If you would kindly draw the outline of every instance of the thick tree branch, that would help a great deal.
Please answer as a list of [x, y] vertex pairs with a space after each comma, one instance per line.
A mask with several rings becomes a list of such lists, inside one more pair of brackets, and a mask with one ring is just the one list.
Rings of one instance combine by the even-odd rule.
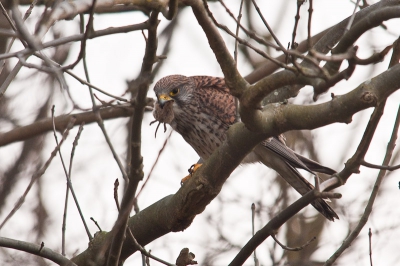
[[[352, 91], [344, 95], [334, 97], [330, 102], [309, 106], [299, 106], [283, 104], [271, 104], [267, 105], [264, 111], [254, 110], [257, 115], [249, 116], [253, 120], [251, 125], [256, 125], [255, 129], [259, 132], [274, 132], [273, 136], [289, 130], [298, 129], [312, 129], [336, 122], [340, 122], [351, 123], [351, 115], [346, 115], [349, 111], [353, 114], [369, 107], [377, 106], [378, 103], [385, 100], [389, 95], [400, 88], [400, 66], [395, 66], [372, 79], [365, 82]], [[351, 103], [350, 98], [356, 101]], [[274, 121], [272, 124], [267, 121]], [[328, 113], [330, 109], [332, 113]], [[322, 115], [326, 112], [326, 116]], [[287, 125], [291, 128], [286, 128]]]

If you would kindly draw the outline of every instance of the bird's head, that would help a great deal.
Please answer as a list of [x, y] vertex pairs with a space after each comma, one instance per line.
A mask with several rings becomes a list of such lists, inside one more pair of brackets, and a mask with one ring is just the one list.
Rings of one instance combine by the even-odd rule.
[[162, 109], [163, 109], [166, 104], [171, 101], [179, 107], [181, 107], [188, 103], [193, 94], [193, 89], [195, 86], [194, 82], [189, 78], [185, 76], [179, 75], [171, 75], [161, 79], [155, 84], [154, 89], [157, 98], [157, 102]]

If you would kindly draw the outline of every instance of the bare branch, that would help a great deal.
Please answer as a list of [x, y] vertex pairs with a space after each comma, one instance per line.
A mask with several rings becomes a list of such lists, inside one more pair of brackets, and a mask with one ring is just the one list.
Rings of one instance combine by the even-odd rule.
[[399, 169], [400, 169], [400, 164], [398, 165], [393, 166], [379, 165], [369, 163], [364, 160], [362, 160], [361, 163], [361, 165], [371, 168], [384, 170], [393, 171]]
[[127, 102], [128, 102], [128, 100], [124, 98], [117, 96], [111, 94], [90, 83], [82, 79], [69, 70], [66, 70], [65, 72], [76, 79], [77, 80], [81, 83], [88, 86], [89, 87], [102, 93], [108, 96], [116, 99], [120, 101]]
[[90, 217], [90, 220], [92, 220], [99, 230], [99, 232], [102, 232], [102, 230], [97, 221], [92, 217]]
[[117, 178], [114, 183], [114, 199], [118, 212], [120, 212], [119, 198], [118, 195], [119, 181]]
[[295, 17], [294, 30], [293, 28], [292, 36], [291, 49], [296, 49], [297, 47], [297, 43], [295, 43], [295, 39], [297, 30], [298, 23], [300, 18], [300, 11], [301, 5], [306, 1], [304, 0], [297, 0], [297, 9]]
[[[18, 127], [9, 131], [4, 133], [0, 133], [0, 146], [8, 145], [8, 144], [19, 141], [31, 138], [38, 135], [43, 134], [47, 132], [52, 131], [52, 122], [51, 118], [49, 119], [45, 119], [38, 121], [26, 126]], [[74, 126], [80, 125], [83, 121], [86, 125], [97, 121], [96, 115], [91, 111], [77, 114], [61, 115], [55, 118], [55, 125], [57, 131], [63, 131], [67, 126], [71, 118], [74, 118]], [[133, 108], [131, 104], [126, 104], [124, 105], [118, 105], [110, 107], [102, 108], [99, 110], [101, 118], [104, 120], [119, 118], [124, 117], [128, 117], [133, 114]]]
[[48, 259], [61, 266], [77, 266], [77, 265], [60, 254], [48, 248], [41, 245], [39, 245], [19, 240], [9, 239], [11, 238], [0, 237], [0, 246], [14, 249], [23, 251]]
[[[251, 206], [252, 214], [252, 235], [254, 238], [255, 230], [254, 226], [255, 210], [255, 205], [253, 202]], [[259, 266], [259, 261], [256, 254], [256, 249], [254, 249], [254, 262], [255, 266]]]
[[[66, 256], [65, 255], [65, 236], [66, 228], [67, 208], [68, 204], [69, 192], [71, 190], [74, 200], [83, 223], [86, 231], [90, 240], [93, 239], [87, 226], [82, 213], [74, 191], [72, 185], [71, 179], [72, 173], [72, 165], [76, 147], [78, 145], [78, 141], [83, 130], [84, 123], [82, 123], [79, 128], [76, 136], [74, 140], [73, 145], [71, 152], [69, 167], [68, 173], [65, 172], [67, 181], [65, 200], [63, 217], [62, 232], [62, 255]], [[53, 130], [57, 145], [58, 142], [55, 129], [54, 116], [54, 106], [53, 104], [52, 113]], [[64, 171], [66, 171], [64, 163], [61, 152], [59, 150], [60, 157], [63, 165]]]
[[308, 11], [309, 15], [308, 18], [307, 35], [308, 48], [310, 49], [312, 48], [311, 31], [312, 14], [314, 10], [313, 9], [313, 0], [309, 0], [309, 7]]
[[80, 61], [85, 55], [86, 53], [86, 43], [90, 32], [92, 31], [93, 27], [93, 22], [94, 8], [96, 4], [97, 0], [92, 0], [92, 2], [91, 6], [89, 10], [90, 15], [84, 32], [82, 32], [83, 31], [82, 27], [83, 29], [84, 18], [82, 14], [80, 15], [81, 19], [80, 22], [81, 24], [81, 33], [85, 34], [84, 35], [82, 39], [81, 44], [80, 51], [77, 58], [74, 63], [71, 64], [62, 68], [63, 70], [68, 69], [73, 69]]
[[353, 23], [357, 8], [359, 7], [360, 0], [357, 0], [357, 1], [354, 8], [353, 13], [349, 20], [345, 30], [345, 32], [348, 32], [350, 29]]
[[255, 0], [252, 0], [253, 4], [257, 11], [264, 24], [267, 28], [273, 38], [278, 45], [281, 50], [285, 53], [287, 52], [285, 48], [281, 43], [275, 34], [272, 29], [267, 22], [259, 8]]
[[145, 53], [142, 65], [141, 74], [141, 78], [136, 97], [133, 116], [131, 120], [130, 137], [129, 141], [130, 147], [129, 153], [130, 158], [129, 163], [130, 167], [128, 184], [121, 202], [121, 210], [119, 213], [118, 218], [111, 232], [112, 240], [109, 250], [107, 265], [118, 265], [118, 261], [120, 260], [121, 249], [125, 238], [126, 228], [130, 212], [133, 205], [138, 184], [143, 178], [143, 169], [141, 150], [141, 128], [146, 102], [146, 98], [149, 85], [149, 79], [151, 76], [152, 66], [156, 61], [157, 39], [158, 12], [153, 11], [149, 21], [151, 26], [149, 27]]
[[288, 247], [283, 244], [277, 239], [275, 234], [271, 234], [271, 236], [282, 249], [289, 251], [299, 251], [303, 249], [309, 245], [309, 244], [315, 240], [316, 240], [316, 237], [314, 237], [309, 240], [303, 245], [299, 247], [292, 248]]
[[159, 152], [156, 159], [151, 168], [141, 188], [137, 194], [136, 195], [136, 201], [145, 187], [150, 178], [153, 171], [159, 160], [159, 159], [165, 148], [167, 143], [171, 136], [173, 131], [171, 130], [166, 139], [165, 140], [163, 145], [159, 151]]
[[371, 228], [369, 228], [368, 237], [369, 235], [369, 252], [370, 262], [370, 266], [373, 266], [372, 259], [372, 235]]

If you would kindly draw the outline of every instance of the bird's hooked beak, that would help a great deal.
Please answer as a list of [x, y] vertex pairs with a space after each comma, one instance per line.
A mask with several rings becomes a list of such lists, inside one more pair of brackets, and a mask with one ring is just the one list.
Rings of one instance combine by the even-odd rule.
[[158, 96], [158, 102], [161, 108], [163, 108], [166, 103], [173, 100], [171, 97], [165, 94], [162, 94]]

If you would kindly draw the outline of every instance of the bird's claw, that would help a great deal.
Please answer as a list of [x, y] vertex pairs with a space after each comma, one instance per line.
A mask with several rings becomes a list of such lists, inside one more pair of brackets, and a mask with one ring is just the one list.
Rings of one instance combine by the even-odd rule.
[[181, 185], [185, 184], [183, 183], [185, 182], [191, 178], [192, 176], [202, 164], [196, 164], [198, 163], [194, 164], [188, 169], [189, 175], [188, 175], [182, 179], [181, 180]]

